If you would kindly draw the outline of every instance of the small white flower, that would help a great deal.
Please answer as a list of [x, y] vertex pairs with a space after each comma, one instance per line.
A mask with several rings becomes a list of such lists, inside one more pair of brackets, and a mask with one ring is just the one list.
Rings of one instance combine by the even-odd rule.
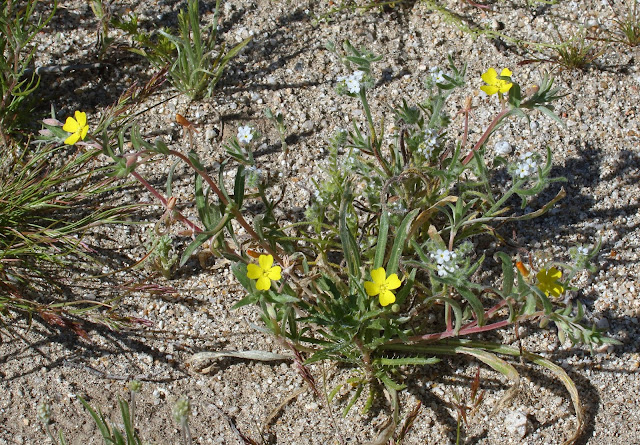
[[360, 92], [361, 85], [365, 72], [358, 70], [347, 76], [341, 76], [337, 78], [338, 82], [344, 82], [345, 85], [349, 93], [356, 94]]
[[430, 70], [430, 74], [433, 82], [438, 83], [443, 83], [447, 81], [444, 77], [444, 72], [438, 67], [432, 67]]
[[577, 249], [577, 253], [580, 255], [587, 256], [589, 252], [588, 248], [583, 246], [579, 246]]
[[518, 165], [515, 171], [516, 176], [523, 178], [529, 176], [529, 170], [526, 164], [523, 163]]
[[252, 129], [250, 126], [242, 126], [237, 129], [239, 130], [238, 131], [237, 138], [240, 143], [246, 144], [250, 143], [253, 138], [253, 134]]
[[450, 261], [451, 259], [451, 253], [449, 250], [437, 249], [436, 253], [432, 256], [436, 259], [436, 262], [440, 265], [444, 264]]

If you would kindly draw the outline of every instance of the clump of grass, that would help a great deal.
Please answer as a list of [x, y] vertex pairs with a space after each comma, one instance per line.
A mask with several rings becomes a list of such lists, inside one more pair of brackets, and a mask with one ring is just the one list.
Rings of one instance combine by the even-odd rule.
[[213, 23], [201, 30], [199, 0], [189, 0], [186, 9], [182, 9], [178, 15], [178, 34], [174, 35], [170, 30], [162, 29], [155, 35], [144, 33], [139, 29], [137, 17], [133, 15], [125, 19], [111, 21], [114, 25], [128, 32], [140, 47], [131, 48], [132, 51], [143, 56], [158, 68], [168, 67], [169, 78], [172, 85], [192, 99], [197, 99], [211, 96], [227, 65], [250, 41], [251, 36], [227, 51], [224, 43], [218, 45], [218, 21], [221, 0], [216, 1]]
[[[93, 251], [83, 240], [84, 233], [94, 226], [119, 221], [120, 215], [128, 209], [96, 205], [94, 200], [115, 187], [113, 179], [104, 180], [104, 169], [95, 167], [96, 150], [91, 150], [69, 154], [68, 147], [51, 144], [40, 144], [28, 147], [16, 143], [3, 157], [0, 163], [0, 321], [4, 319], [8, 327], [13, 314], [30, 318], [34, 315], [41, 317], [45, 322], [69, 328], [83, 336], [87, 336], [79, 324], [70, 320], [86, 310], [86, 302], [75, 309], [74, 302], [65, 301], [63, 292], [54, 279], [61, 267], [81, 262], [91, 264]], [[45, 299], [40, 296], [47, 295], [52, 297]]]
[[[108, 421], [100, 409], [95, 409], [81, 397], [77, 397], [83, 406], [87, 410], [94, 421], [106, 445], [142, 445], [148, 443], [141, 439], [138, 430], [135, 425], [136, 412], [136, 397], [141, 388], [141, 382], [134, 380], [128, 383], [130, 398], [130, 403], [118, 396], [118, 402], [121, 418], [121, 429], [112, 422]], [[173, 407], [173, 415], [175, 420], [181, 428], [181, 443], [185, 445], [192, 445], [191, 437], [188, 424], [190, 413], [190, 404], [187, 398], [181, 397]], [[49, 439], [56, 445], [67, 445], [63, 430], [58, 431], [57, 437], [53, 432], [51, 426], [53, 418], [51, 405], [46, 400], [37, 406], [37, 417], [42, 424]]]
[[616, 29], [612, 31], [605, 29], [604, 30], [608, 37], [600, 40], [621, 43], [633, 47], [640, 45], [640, 12], [637, 0], [628, 0], [622, 3], [628, 3], [625, 13], [619, 13], [617, 8], [614, 4], [612, 0], [606, 0], [611, 8], [620, 18], [616, 18], [612, 21]]
[[32, 93], [38, 88], [40, 80], [34, 70], [30, 75], [26, 75], [32, 63], [36, 48], [32, 43], [37, 34], [46, 26], [56, 12], [57, 0], [50, 5], [51, 11], [46, 15], [37, 16], [38, 0], [29, 0], [25, 2], [10, 1], [4, 1], [0, 7], [0, 133], [5, 151], [9, 144], [9, 140], [16, 130], [28, 124], [33, 124], [31, 111], [34, 107], [34, 99]]
[[553, 44], [540, 44], [534, 45], [543, 56], [525, 60], [520, 62], [519, 65], [531, 63], [551, 63], [562, 67], [566, 69], [572, 69], [585, 70], [607, 49], [604, 47], [599, 48], [597, 43], [590, 39], [588, 32], [584, 27], [580, 27], [575, 33], [574, 37], [568, 39], [560, 32], [557, 26], [555, 26], [556, 35]]

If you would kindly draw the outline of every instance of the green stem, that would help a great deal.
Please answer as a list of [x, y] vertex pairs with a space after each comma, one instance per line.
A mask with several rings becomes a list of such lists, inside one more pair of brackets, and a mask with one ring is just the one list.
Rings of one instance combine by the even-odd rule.
[[482, 217], [491, 217], [492, 213], [498, 210], [516, 191], [516, 190], [522, 182], [521, 180], [517, 180], [507, 192], [485, 213]]
[[377, 136], [369, 105], [366, 97], [366, 93], [365, 89], [361, 87], [359, 94], [359, 97], [363, 107], [368, 124], [370, 135], [370, 141], [372, 152], [387, 175], [391, 176], [391, 171], [382, 156], [380, 152], [380, 144], [377, 138]]

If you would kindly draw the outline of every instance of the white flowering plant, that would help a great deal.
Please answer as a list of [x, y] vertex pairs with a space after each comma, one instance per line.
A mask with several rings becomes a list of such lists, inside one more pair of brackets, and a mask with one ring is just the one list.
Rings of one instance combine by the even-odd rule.
[[[267, 331], [292, 353], [305, 380], [318, 392], [307, 364], [328, 359], [352, 366], [354, 375], [331, 391], [329, 402], [340, 392], [353, 392], [343, 410], [345, 415], [367, 390], [368, 397], [362, 408], [366, 411], [383, 391], [390, 397], [392, 426], [399, 425], [399, 391], [405, 387], [403, 367], [433, 365], [444, 356], [460, 354], [474, 358], [508, 377], [514, 383], [499, 405], [506, 402], [518, 386], [519, 374], [507, 358], [513, 355], [550, 369], [566, 386], [575, 407], [577, 422], [574, 439], [583, 427], [582, 410], [575, 385], [563, 369], [537, 354], [498, 342], [479, 341], [478, 335], [527, 323], [556, 327], [560, 339], [593, 347], [616, 342], [582, 323], [584, 307], [566, 296], [576, 290], [571, 282], [581, 270], [595, 270], [592, 261], [600, 246], [580, 246], [570, 251], [570, 262], [550, 261], [536, 265], [518, 257], [513, 245], [502, 232], [502, 226], [542, 216], [566, 194], [562, 188], [551, 201], [535, 209], [526, 209], [545, 188], [564, 179], [551, 177], [552, 153], [548, 146], [543, 155], [533, 151], [514, 159], [488, 154], [489, 139], [504, 120], [539, 111], [559, 122], [551, 103], [561, 96], [546, 73], [538, 85], [524, 96], [509, 70], [488, 69], [482, 77], [486, 94], [498, 96], [501, 109], [476, 141], [472, 142], [469, 132], [470, 98], [457, 113], [462, 119], [462, 136], [457, 140], [445, 106], [453, 91], [465, 87], [466, 66], [459, 70], [451, 60], [448, 71], [434, 69], [426, 80], [428, 98], [415, 106], [404, 101], [394, 108], [392, 133], [386, 136], [384, 122], [377, 123], [366, 96], [375, 93], [373, 63], [381, 58], [346, 41], [340, 50], [331, 44], [329, 48], [350, 74], [336, 78], [336, 92], [362, 105], [364, 122], [354, 122], [348, 130], [337, 130], [329, 143], [329, 157], [321, 175], [311, 179], [308, 210], [303, 220], [287, 221], [282, 210], [288, 181], [281, 173], [266, 171], [256, 161], [254, 151], [262, 137], [250, 126], [243, 124], [225, 146], [228, 158], [217, 166], [217, 175], [211, 175], [193, 150], [186, 154], [159, 141], [148, 143], [133, 126], [129, 135], [136, 154], [123, 154], [124, 137], [118, 138], [118, 153], [105, 146], [105, 153], [113, 157], [116, 175], [133, 175], [165, 205], [172, 219], [188, 227], [193, 240], [180, 256], [182, 266], [199, 250], [234, 261], [232, 271], [247, 293], [235, 306], [257, 305]], [[199, 222], [192, 222], [177, 209], [169, 177], [165, 197], [136, 173], [137, 164], [156, 155], [176, 157], [196, 172], [194, 193]], [[479, 243], [493, 238], [500, 247], [489, 261]], [[284, 117], [267, 112], [284, 140]], [[510, 184], [495, 185], [501, 171], [511, 173]]]

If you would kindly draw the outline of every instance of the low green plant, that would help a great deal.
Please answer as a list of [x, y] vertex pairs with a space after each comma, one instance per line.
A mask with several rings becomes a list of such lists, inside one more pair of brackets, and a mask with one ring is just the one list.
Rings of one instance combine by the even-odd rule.
[[[15, 142], [0, 160], [0, 323], [9, 329], [14, 316], [23, 316], [30, 320], [35, 315], [48, 323], [71, 329], [81, 336], [87, 335], [75, 318], [84, 317], [111, 324], [125, 321], [113, 313], [101, 314], [90, 310], [110, 305], [84, 301], [68, 301], [57, 277], [62, 268], [74, 264], [97, 265], [93, 250], [85, 242], [85, 232], [98, 225], [120, 222], [123, 214], [135, 208], [127, 205], [120, 207], [96, 204], [101, 196], [112, 191], [118, 186], [113, 177], [104, 179], [105, 167], [99, 167], [96, 158], [99, 150], [68, 152], [69, 146], [62, 145], [62, 140], [70, 135], [60, 127], [48, 126], [59, 132], [57, 143], [51, 140], [57, 137], [49, 130], [44, 130], [47, 139], [27, 146]], [[53, 116], [44, 122], [59, 122]]]
[[96, 33], [97, 39], [97, 45], [99, 58], [103, 58], [108, 49], [115, 40], [115, 38], [109, 35], [113, 20], [112, 7], [113, 0], [91, 0], [90, 6], [98, 22]]
[[113, 24], [131, 35], [136, 45], [130, 50], [141, 55], [158, 68], [168, 67], [169, 78], [172, 85], [192, 99], [211, 96], [227, 65], [250, 41], [251, 36], [227, 51], [224, 43], [218, 45], [218, 20], [221, 0], [216, 1], [213, 23], [201, 30], [198, 0], [189, 0], [186, 10], [182, 9], [178, 15], [178, 35], [173, 35], [170, 30], [162, 29], [154, 35], [148, 34], [140, 30], [136, 16], [132, 15], [113, 22]]
[[631, 47], [639, 46], [640, 42], [640, 13], [637, 0], [628, 0], [622, 3], [627, 5], [626, 11], [621, 13], [612, 0], [607, 0], [608, 4], [615, 13], [617, 17], [613, 19], [614, 30], [611, 30], [606, 27], [599, 27], [599, 30], [603, 30], [606, 34], [606, 38], [598, 38], [598, 40], [621, 43]]
[[[130, 403], [118, 397], [118, 404], [120, 412], [122, 429], [107, 420], [100, 409], [96, 410], [89, 403], [79, 396], [77, 398], [93, 419], [106, 445], [142, 445], [146, 443], [142, 441], [135, 425], [136, 394], [141, 390], [141, 382], [133, 380], [128, 383], [130, 398]], [[182, 444], [187, 445], [192, 444], [188, 423], [190, 412], [190, 404], [187, 398], [182, 397], [175, 404], [173, 410], [174, 419], [180, 426], [182, 430]], [[55, 445], [67, 445], [64, 433], [60, 430], [57, 436], [53, 434], [51, 427], [52, 417], [52, 410], [50, 404], [45, 401], [37, 406], [37, 417], [44, 426], [46, 434]]]
[[39, 76], [31, 69], [31, 74], [27, 74], [31, 67], [34, 55], [37, 48], [33, 43], [34, 38], [47, 24], [56, 12], [57, 0], [50, 5], [51, 11], [47, 14], [38, 15], [38, 0], [29, 0], [25, 2], [15, 2], [10, 0], [0, 3], [0, 131], [4, 148], [3, 157], [8, 147], [10, 137], [18, 129], [33, 121], [31, 113], [34, 107], [34, 98], [32, 94], [37, 88], [39, 84]]
[[[323, 171], [317, 171], [305, 220], [283, 223], [279, 213], [284, 199], [284, 186], [275, 170], [265, 173], [252, 153], [260, 135], [246, 124], [225, 145], [228, 158], [219, 165], [216, 179], [194, 151], [171, 150], [162, 140], [146, 141], [133, 124], [118, 140], [104, 140], [103, 152], [113, 158], [114, 176], [134, 176], [190, 231], [193, 240], [181, 255], [181, 266], [206, 242], [211, 252], [233, 261], [232, 272], [248, 294], [233, 307], [256, 305], [267, 331], [292, 352], [304, 379], [319, 393], [306, 364], [327, 360], [351, 367], [352, 375], [327, 394], [331, 404], [339, 393], [352, 393], [342, 412], [346, 415], [367, 391], [364, 412], [385, 392], [391, 402], [392, 426], [386, 433], [389, 439], [400, 424], [398, 391], [405, 388], [403, 367], [431, 366], [447, 355], [470, 356], [504, 375], [514, 383], [499, 406], [516, 392], [520, 376], [507, 357], [516, 356], [551, 370], [569, 390], [577, 416], [576, 438], [584, 424], [577, 389], [564, 370], [541, 356], [500, 343], [474, 340], [476, 335], [528, 323], [556, 327], [561, 339], [591, 347], [613, 342], [596, 329], [582, 324], [583, 306], [562, 297], [572, 288], [572, 280], [581, 270], [595, 270], [591, 263], [600, 246], [573, 248], [570, 261], [549, 260], [527, 267], [507, 249], [493, 254], [494, 266], [487, 267], [485, 255], [476, 244], [487, 237], [502, 241], [501, 226], [542, 216], [566, 194], [562, 188], [552, 200], [535, 210], [527, 209], [536, 195], [564, 178], [552, 177], [552, 147], [541, 153], [524, 153], [516, 159], [495, 156], [490, 163], [486, 149], [493, 133], [509, 118], [529, 119], [531, 112], [539, 112], [561, 124], [552, 103], [563, 95], [546, 72], [526, 94], [511, 77], [512, 71], [489, 69], [482, 75], [483, 91], [498, 98], [499, 111], [475, 143], [469, 137], [470, 98], [458, 113], [463, 115], [463, 136], [455, 141], [446, 104], [451, 92], [466, 85], [466, 66], [458, 69], [451, 59], [448, 72], [436, 67], [425, 83], [430, 97], [420, 104], [398, 103], [393, 113], [394, 133], [386, 137], [384, 120], [376, 123], [367, 98], [375, 86], [372, 65], [381, 58], [367, 50], [359, 50], [346, 41], [341, 48], [327, 46], [350, 74], [337, 78], [337, 93], [362, 105], [363, 122], [354, 121], [348, 130], [337, 130], [329, 145], [329, 155]], [[194, 193], [199, 222], [190, 221], [169, 198], [172, 178], [168, 179], [166, 197], [141, 177], [136, 167], [157, 157], [175, 158], [195, 171]], [[503, 173], [511, 179], [497, 186], [493, 182]], [[249, 200], [260, 211], [252, 217], [247, 209]], [[129, 138], [136, 153], [126, 153], [124, 144]], [[236, 170], [232, 182], [224, 179], [228, 170]], [[480, 271], [493, 277], [479, 282]]]
[[520, 62], [521, 65], [529, 63], [541, 62], [550, 63], [569, 69], [576, 69], [583, 70], [588, 68], [607, 48], [602, 46], [589, 37], [589, 32], [584, 26], [575, 31], [573, 37], [567, 38], [560, 32], [557, 26], [555, 26], [556, 35], [553, 44], [546, 44], [540, 43], [532, 45], [542, 56], [537, 56]]

